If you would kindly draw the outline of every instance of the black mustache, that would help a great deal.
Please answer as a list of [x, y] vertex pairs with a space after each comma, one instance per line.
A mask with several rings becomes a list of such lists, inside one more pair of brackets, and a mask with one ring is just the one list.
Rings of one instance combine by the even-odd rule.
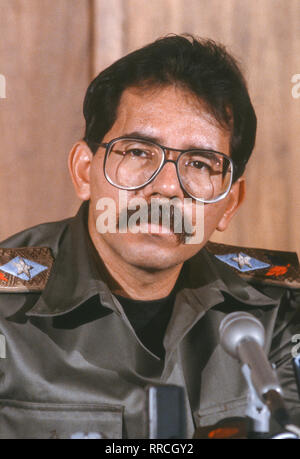
[[[163, 216], [168, 215], [168, 227], [176, 236], [179, 242], [184, 243], [188, 237], [192, 237], [194, 235], [194, 231], [188, 231], [189, 228], [192, 229], [192, 225], [190, 221], [185, 221], [183, 213], [180, 208], [176, 207], [172, 205], [161, 203], [157, 204], [157, 202], [153, 208], [151, 204], [145, 205], [137, 205], [135, 209], [126, 208], [121, 211], [118, 217], [117, 225], [118, 229], [122, 228], [123, 230], [128, 228], [129, 221], [132, 215], [134, 215], [137, 211], [141, 211], [142, 215], [147, 215], [148, 219], [146, 223], [150, 224], [154, 222], [162, 226], [165, 224], [165, 220]], [[175, 225], [179, 215], [180, 215], [181, 221], [181, 232], [175, 231]], [[124, 224], [126, 224], [126, 228], [124, 228]]]

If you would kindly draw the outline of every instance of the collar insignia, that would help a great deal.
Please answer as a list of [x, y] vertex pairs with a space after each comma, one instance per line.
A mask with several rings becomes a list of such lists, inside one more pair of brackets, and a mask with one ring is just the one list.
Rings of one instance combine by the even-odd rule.
[[255, 270], [270, 267], [270, 264], [265, 263], [242, 252], [232, 253], [221, 255], [214, 255], [219, 259], [225, 263], [242, 272], [246, 272]]
[[11, 249], [7, 248], [0, 248], [0, 291], [11, 292], [35, 292], [42, 291], [48, 280], [53, 263], [53, 258], [49, 248], [41, 247], [26, 247], [24, 248]]
[[221, 261], [228, 265], [245, 280], [252, 282], [265, 284], [282, 286], [292, 288], [300, 288], [300, 270], [299, 261], [296, 253], [272, 250], [242, 247], [209, 242], [205, 246], [208, 251]]
[[4, 265], [0, 266], [0, 270], [12, 275], [18, 277], [23, 280], [28, 281], [33, 278], [40, 273], [48, 268], [48, 267], [21, 257], [16, 257]]

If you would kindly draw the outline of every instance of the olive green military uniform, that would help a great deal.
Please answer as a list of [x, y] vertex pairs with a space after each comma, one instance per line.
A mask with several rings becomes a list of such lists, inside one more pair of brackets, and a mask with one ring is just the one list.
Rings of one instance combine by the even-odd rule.
[[[69, 438], [78, 432], [96, 433], [105, 438], [147, 438], [146, 386], [150, 384], [173, 384], [185, 387], [187, 427], [188, 437], [193, 437], [196, 426], [212, 424], [224, 418], [244, 415], [247, 404], [247, 388], [238, 362], [225, 353], [219, 344], [218, 327], [224, 316], [233, 311], [243, 310], [251, 313], [261, 320], [266, 329], [266, 347], [270, 360], [275, 363], [289, 409], [296, 423], [300, 424], [300, 404], [291, 362], [292, 337], [300, 332], [300, 290], [263, 284], [258, 288], [251, 285], [205, 249], [185, 263], [178, 281], [173, 311], [164, 338], [165, 358], [159, 358], [142, 344], [131, 325], [120, 303], [107, 287], [99, 269], [96, 251], [90, 241], [86, 227], [87, 207], [86, 203], [73, 219], [41, 225], [17, 234], [0, 245], [4, 248], [31, 247], [49, 247], [55, 260], [48, 280], [42, 291], [16, 292], [3, 288], [0, 294], [0, 331], [5, 338], [5, 353], [0, 360], [0, 438]], [[3, 270], [1, 286], [10, 279]]]

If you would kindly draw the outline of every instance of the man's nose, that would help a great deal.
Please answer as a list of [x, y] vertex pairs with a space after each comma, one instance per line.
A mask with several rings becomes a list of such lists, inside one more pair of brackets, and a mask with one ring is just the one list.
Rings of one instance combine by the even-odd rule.
[[170, 198], [176, 197], [181, 199], [184, 197], [183, 192], [177, 174], [176, 163], [172, 160], [167, 160], [162, 169], [152, 182], [145, 187], [144, 192], [145, 196], [150, 196], [154, 194], [158, 194], [165, 197]]

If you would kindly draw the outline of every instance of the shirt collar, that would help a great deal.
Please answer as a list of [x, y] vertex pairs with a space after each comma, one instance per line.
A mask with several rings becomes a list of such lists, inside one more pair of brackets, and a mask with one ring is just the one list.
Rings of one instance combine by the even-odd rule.
[[[122, 313], [122, 308], [107, 286], [99, 268], [99, 256], [90, 238], [87, 227], [88, 213], [88, 202], [85, 202], [80, 208], [78, 213], [69, 223], [60, 241], [58, 254], [54, 263], [48, 283], [32, 309], [27, 312], [27, 316], [58, 316], [70, 312], [94, 295], [99, 295], [101, 305]], [[182, 307], [179, 303], [185, 304], [185, 310], [186, 326], [207, 310], [225, 300], [222, 292], [228, 294], [242, 303], [249, 305], [262, 306], [274, 304], [279, 300], [265, 295], [253, 287], [234, 273], [229, 268], [207, 252], [205, 248], [189, 260], [185, 262], [179, 278], [177, 288], [181, 301], [175, 301], [175, 308], [179, 313]], [[173, 318], [178, 315], [173, 313]]]
[[174, 310], [165, 335], [165, 343], [166, 349], [171, 349], [175, 347], [175, 344], [185, 336], [197, 321], [210, 309], [224, 302], [226, 294], [240, 303], [243, 310], [243, 305], [256, 308], [258, 307], [273, 306], [278, 305], [283, 294], [283, 290], [274, 292], [272, 297], [264, 294], [250, 285], [233, 272], [224, 264], [218, 260], [204, 248], [199, 253], [184, 264], [180, 277], [179, 282], [182, 282], [174, 306]]
[[99, 294], [101, 304], [106, 307], [112, 308], [113, 303], [112, 298], [112, 294], [103, 279], [97, 263], [98, 254], [90, 238], [87, 227], [88, 215], [88, 202], [83, 203], [75, 217], [71, 219], [63, 235], [59, 244], [59, 250], [52, 269], [47, 285], [32, 309], [26, 314], [29, 316], [56, 316], [68, 313], [93, 296]]

